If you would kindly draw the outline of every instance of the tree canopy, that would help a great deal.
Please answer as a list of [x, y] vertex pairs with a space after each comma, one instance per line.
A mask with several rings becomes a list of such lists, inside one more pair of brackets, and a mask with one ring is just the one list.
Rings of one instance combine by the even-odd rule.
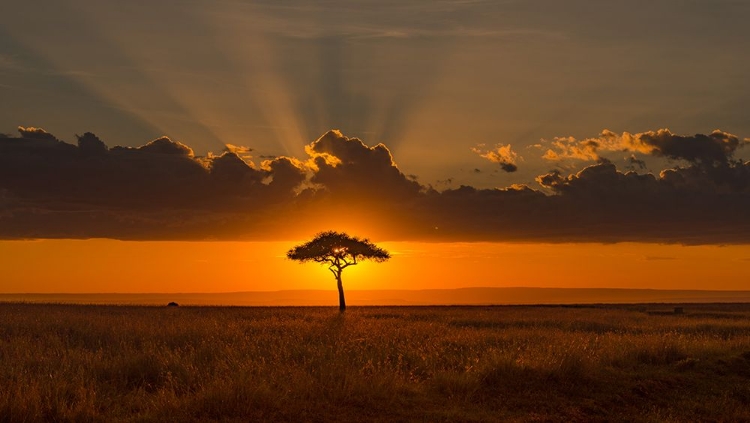
[[375, 245], [367, 239], [362, 239], [333, 231], [326, 231], [318, 234], [310, 241], [290, 249], [287, 253], [287, 258], [301, 262], [335, 263], [337, 259], [344, 265], [353, 265], [362, 260], [370, 260], [381, 262], [388, 260], [391, 256], [387, 251]]
[[390, 259], [390, 254], [385, 250], [377, 246], [368, 240], [333, 231], [326, 231], [318, 234], [311, 240], [303, 244], [294, 247], [287, 252], [287, 258], [301, 262], [315, 262], [328, 265], [329, 270], [333, 273], [337, 281], [340, 310], [344, 312], [346, 308], [341, 277], [342, 270], [347, 267], [355, 265], [364, 260], [371, 260], [377, 262], [382, 262]]

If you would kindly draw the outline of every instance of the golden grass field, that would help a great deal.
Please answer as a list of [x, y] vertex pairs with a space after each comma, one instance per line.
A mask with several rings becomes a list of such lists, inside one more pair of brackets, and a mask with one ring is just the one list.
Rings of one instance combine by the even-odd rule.
[[266, 308], [121, 306], [0, 303], [0, 422], [94, 422], [231, 421], [346, 422], [369, 421], [396, 422], [570, 421], [643, 422], [750, 422], [750, 304], [684, 305], [684, 314], [671, 314], [675, 305], [440, 307], [352, 307], [342, 316], [335, 307]]

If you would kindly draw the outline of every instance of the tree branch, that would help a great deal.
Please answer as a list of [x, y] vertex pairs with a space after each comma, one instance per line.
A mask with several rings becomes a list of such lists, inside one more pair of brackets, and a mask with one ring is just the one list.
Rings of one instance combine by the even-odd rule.
[[356, 255], [352, 254], [349, 254], [350, 258], [351, 256], [352, 261], [348, 261], [345, 256], [340, 259], [344, 262], [344, 265], [341, 267], [344, 268], [352, 265], [356, 265], [357, 264], [357, 260]]

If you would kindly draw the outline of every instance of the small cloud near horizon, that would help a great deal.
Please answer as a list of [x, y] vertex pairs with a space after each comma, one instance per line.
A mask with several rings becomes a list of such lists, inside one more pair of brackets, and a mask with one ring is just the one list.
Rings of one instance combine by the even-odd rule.
[[518, 156], [518, 154], [512, 150], [511, 144], [504, 145], [498, 144], [494, 150], [484, 150], [484, 145], [480, 143], [477, 147], [470, 149], [475, 153], [491, 162], [498, 164], [503, 171], [510, 173], [514, 172], [518, 170], [517, 161], [522, 158]]

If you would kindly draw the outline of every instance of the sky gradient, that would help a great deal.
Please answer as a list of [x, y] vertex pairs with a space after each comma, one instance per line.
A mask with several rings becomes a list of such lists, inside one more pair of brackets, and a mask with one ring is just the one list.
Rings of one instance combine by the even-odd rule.
[[[405, 253], [358, 276], [366, 288], [484, 286], [560, 286], [742, 289], [750, 252], [750, 120], [746, 117], [750, 106], [750, 34], [743, 29], [750, 16], [750, 4], [742, 1], [466, 1], [348, 2], [138, 1], [126, 2], [66, 0], [51, 3], [32, 0], [6, 5], [0, 29], [0, 234], [0, 248], [15, 258], [8, 272], [8, 292], [138, 292], [137, 278], [149, 292], [180, 290], [173, 282], [190, 280], [183, 291], [200, 292], [200, 280], [171, 265], [160, 269], [149, 257], [207, 256], [245, 254], [283, 256], [284, 248], [324, 230], [342, 230], [408, 251], [428, 251], [428, 262]], [[246, 271], [220, 271], [204, 291], [307, 288], [304, 275], [318, 270], [270, 259], [251, 265], [267, 283], [248, 283]], [[72, 279], [73, 250], [102, 264], [110, 254], [151, 273], [147, 278], [129, 267], [114, 285], [103, 283], [114, 264]], [[62, 254], [57, 275], [21, 271], [50, 246]], [[450, 260], [452, 248], [460, 248], [467, 261], [480, 263], [467, 275], [463, 264]], [[433, 278], [418, 280], [416, 269], [440, 268]], [[511, 246], [540, 260], [504, 254]], [[618, 259], [590, 258], [597, 248]], [[143, 256], [123, 245], [145, 249]]]

